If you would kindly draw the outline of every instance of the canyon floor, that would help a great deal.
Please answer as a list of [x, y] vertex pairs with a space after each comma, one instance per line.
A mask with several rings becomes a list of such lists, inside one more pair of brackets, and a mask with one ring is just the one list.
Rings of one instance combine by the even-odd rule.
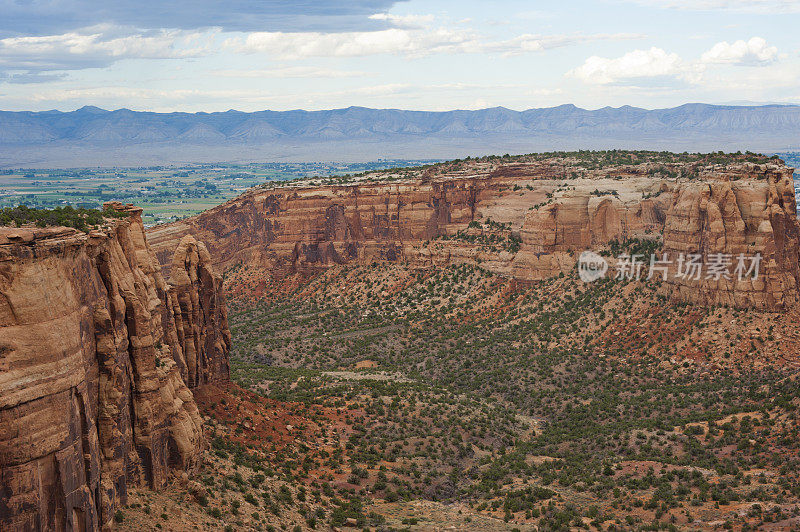
[[211, 444], [200, 472], [178, 480], [165, 492], [137, 491], [116, 518], [120, 530], [307, 530], [311, 529], [426, 530], [705, 530], [722, 529], [796, 530], [800, 525], [800, 439], [798, 435], [798, 336], [794, 309], [783, 313], [666, 303], [657, 282], [604, 280], [585, 285], [573, 273], [537, 283], [521, 283], [466, 264], [426, 271], [377, 264], [370, 266], [336, 267], [310, 278], [268, 279], [239, 267], [226, 274], [232, 339], [230, 387], [204, 387], [197, 396]]

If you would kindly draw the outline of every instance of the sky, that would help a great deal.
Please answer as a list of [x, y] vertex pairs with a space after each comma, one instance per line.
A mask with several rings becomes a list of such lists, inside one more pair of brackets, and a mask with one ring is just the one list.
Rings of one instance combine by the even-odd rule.
[[162, 112], [187, 111], [326, 109], [354, 106], [424, 110], [474, 109], [499, 106], [520, 110], [571, 103], [587, 109], [627, 105], [654, 109], [689, 103], [800, 103], [800, 0], [621, 0], [577, 1], [367, 0], [231, 0], [223, 2], [204, 0], [140, 0], [133, 2], [74, 0], [0, 0], [0, 110], [72, 110], [86, 105]]

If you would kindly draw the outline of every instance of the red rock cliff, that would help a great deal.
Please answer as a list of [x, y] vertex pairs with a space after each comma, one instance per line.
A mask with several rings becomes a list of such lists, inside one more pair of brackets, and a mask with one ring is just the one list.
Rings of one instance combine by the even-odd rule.
[[170, 281], [165, 283], [155, 256], [147, 244], [140, 216], [141, 209], [116, 205], [129, 211], [130, 218], [109, 223], [105, 228], [86, 234], [67, 228], [26, 229], [0, 228], [0, 530], [96, 530], [111, 522], [115, 508], [126, 503], [127, 489], [135, 484], [161, 488], [173, 472], [195, 467], [203, 447], [202, 423], [191, 390], [197, 384], [228, 378], [227, 353], [230, 339], [220, 278], [214, 275], [205, 247], [190, 237], [177, 243]]
[[243, 262], [260, 275], [281, 276], [310, 273], [336, 264], [399, 260], [422, 269], [455, 262], [471, 262], [501, 274], [532, 282], [574, 268], [579, 252], [628, 238], [657, 239], [674, 259], [678, 253], [762, 253], [763, 265], [759, 279], [733, 282], [673, 280], [664, 287], [674, 296], [683, 300], [772, 308], [781, 307], [798, 298], [798, 229], [790, 168], [775, 160], [757, 164], [740, 157], [724, 165], [705, 161], [659, 165], [648, 163], [586, 168], [579, 160], [564, 158], [510, 162], [481, 161], [452, 166], [378, 176], [383, 182], [363, 181], [350, 185], [306, 186], [298, 184], [268, 189], [253, 189], [228, 203], [184, 221], [149, 229], [149, 238], [162, 264], [168, 264], [175, 246], [185, 234], [207, 241], [214, 263], [223, 269]]

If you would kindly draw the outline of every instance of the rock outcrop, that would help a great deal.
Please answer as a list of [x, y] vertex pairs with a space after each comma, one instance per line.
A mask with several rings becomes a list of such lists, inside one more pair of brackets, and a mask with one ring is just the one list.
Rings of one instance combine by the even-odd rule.
[[[663, 229], [663, 250], [673, 257], [697, 254], [704, 258], [723, 257], [730, 262], [729, 269], [732, 274], [715, 278], [705, 275], [683, 278], [677, 276], [678, 263], [672, 262], [666, 282], [681, 300], [712, 304], [723, 304], [771, 309], [782, 308], [797, 301], [800, 262], [797, 219], [791, 173], [777, 172], [769, 174], [754, 182], [746, 180], [713, 180], [685, 185], [673, 194]], [[760, 255], [759, 273], [755, 278], [740, 279], [734, 274], [739, 256], [743, 257], [743, 264], [750, 266], [749, 257]]]
[[659, 240], [660, 250], [674, 260], [682, 253], [701, 254], [706, 261], [714, 253], [762, 255], [760, 277], [743, 281], [670, 278], [664, 290], [680, 300], [763, 308], [779, 308], [798, 298], [798, 232], [791, 169], [774, 159], [755, 164], [743, 156], [730, 156], [725, 165], [701, 160], [665, 164], [587, 165], [576, 159], [558, 158], [506, 162], [478, 161], [449, 170], [435, 167], [397, 175], [388, 174], [346, 185], [311, 186], [300, 184], [254, 189], [223, 205], [189, 219], [149, 230], [150, 240], [161, 263], [167, 265], [177, 244], [187, 234], [206, 241], [216, 266], [223, 269], [243, 263], [258, 275], [277, 277], [310, 273], [338, 264], [400, 261], [421, 269], [465, 261], [523, 281], [535, 281], [574, 269], [581, 250], [606, 248], [610, 242], [630, 239]]
[[231, 343], [221, 277], [215, 274], [210, 256], [204, 244], [195, 240], [192, 236], [186, 236], [181, 241], [174, 254], [170, 270], [169, 299], [172, 308], [178, 340], [178, 352], [176, 358], [183, 379], [190, 388], [227, 379], [229, 372], [227, 352]]
[[130, 486], [164, 487], [173, 472], [189, 470], [196, 465], [204, 444], [201, 420], [191, 389], [200, 383], [228, 379], [227, 352], [230, 339], [219, 277], [214, 275], [205, 247], [189, 237], [177, 246], [170, 282], [165, 282], [155, 256], [146, 241], [139, 208], [115, 204], [130, 213], [129, 219], [117, 220], [87, 234], [68, 228], [0, 228], [0, 530], [97, 530], [110, 523], [116, 508], [125, 504]]

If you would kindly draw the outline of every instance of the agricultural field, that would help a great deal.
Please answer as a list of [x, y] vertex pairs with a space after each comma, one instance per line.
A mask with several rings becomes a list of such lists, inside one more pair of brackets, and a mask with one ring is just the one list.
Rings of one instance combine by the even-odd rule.
[[[22, 205], [33, 208], [51, 208], [68, 205], [86, 208], [100, 208], [105, 201], [115, 200], [134, 204], [143, 208], [143, 220], [146, 226], [176, 221], [211, 208], [239, 195], [251, 187], [295, 179], [337, 177], [340, 183], [350, 182], [348, 177], [379, 170], [420, 166], [437, 162], [436, 160], [380, 160], [366, 163], [261, 163], [239, 164], [199, 164], [183, 166], [159, 166], [120, 168], [20, 169], [0, 169], [0, 208]], [[800, 153], [779, 153], [789, 166], [800, 166]], [[800, 181], [796, 187], [800, 197]], [[321, 178], [319, 183], [327, 182]]]
[[35, 208], [52, 208], [66, 205], [88, 208], [99, 208], [104, 201], [114, 200], [135, 204], [143, 208], [143, 220], [147, 226], [175, 221], [211, 208], [239, 195], [250, 187], [270, 182], [318, 176], [345, 175], [401, 166], [415, 166], [434, 162], [426, 160], [383, 160], [369, 163], [278, 163], [228, 164], [203, 164], [183, 166], [159, 166], [132, 168], [32, 169], [0, 169], [0, 208], [22, 205]]
[[[684, 303], [671, 298], [657, 280], [602, 280], [583, 284], [574, 270], [536, 283], [521, 282], [466, 263], [419, 270], [406, 264], [333, 265], [324, 271], [271, 277], [242, 261], [224, 271], [232, 343], [230, 354], [231, 383], [217, 384], [198, 392], [198, 404], [212, 442], [199, 482], [174, 485], [166, 496], [139, 491], [133, 503], [120, 510], [122, 530], [140, 530], [154, 511], [160, 513], [165, 529], [180, 530], [181, 514], [211, 530], [309, 530], [316, 529], [528, 531], [537, 530], [794, 530], [800, 528], [800, 367], [792, 353], [800, 351], [799, 309], [775, 312]], [[512, 251], [520, 244], [505, 225], [487, 221], [490, 237], [463, 232], [431, 240], [464, 239], [489, 249]], [[658, 252], [656, 241], [632, 239], [608, 244], [612, 253]]]

